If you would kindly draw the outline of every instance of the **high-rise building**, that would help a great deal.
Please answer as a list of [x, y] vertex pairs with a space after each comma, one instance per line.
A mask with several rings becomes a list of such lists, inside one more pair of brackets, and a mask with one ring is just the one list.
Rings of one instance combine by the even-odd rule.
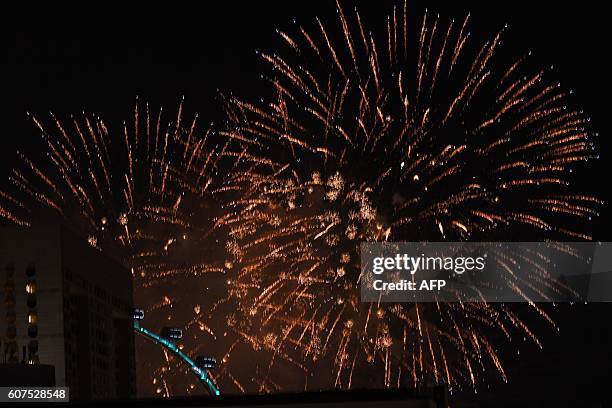
[[0, 227], [0, 363], [45, 364], [55, 366], [55, 385], [70, 387], [70, 398], [79, 400], [98, 399], [127, 398], [135, 396], [135, 366], [134, 337], [132, 325], [133, 295], [132, 277], [129, 271], [86, 241], [60, 226], [39, 226], [30, 228]]

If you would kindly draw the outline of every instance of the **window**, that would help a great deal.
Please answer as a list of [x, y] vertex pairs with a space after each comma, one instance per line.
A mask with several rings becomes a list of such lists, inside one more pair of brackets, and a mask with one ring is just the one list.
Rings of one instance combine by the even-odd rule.
[[36, 324], [37, 322], [37, 313], [33, 311], [29, 311], [28, 314], [27, 321], [28, 319], [28, 324]]
[[37, 293], [36, 292], [36, 286], [35, 282], [28, 282], [26, 285], [26, 293], [31, 294]]

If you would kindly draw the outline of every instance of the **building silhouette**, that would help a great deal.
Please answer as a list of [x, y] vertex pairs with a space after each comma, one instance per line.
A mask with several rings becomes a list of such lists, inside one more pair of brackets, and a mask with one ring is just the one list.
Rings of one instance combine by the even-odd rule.
[[[0, 364], [53, 365], [56, 386], [70, 386], [70, 400], [130, 398], [136, 396], [134, 338], [132, 324], [133, 296], [132, 275], [124, 267], [62, 226], [37, 226], [32, 228], [0, 227]], [[2, 374], [10, 370], [0, 370]], [[0, 376], [0, 387], [3, 380]]]

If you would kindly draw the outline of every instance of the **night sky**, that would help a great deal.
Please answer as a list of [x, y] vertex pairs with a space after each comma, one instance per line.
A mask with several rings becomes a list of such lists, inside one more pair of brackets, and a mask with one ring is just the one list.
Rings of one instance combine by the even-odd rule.
[[[233, 93], [248, 98], [259, 97], [261, 83], [256, 76], [262, 66], [255, 53], [256, 49], [269, 50], [278, 43], [274, 29], [288, 27], [293, 19], [310, 23], [315, 15], [335, 19], [335, 1], [312, 1], [220, 2], [211, 8], [207, 2], [198, 7], [193, 3], [172, 4], [142, 3], [132, 9], [106, 3], [89, 3], [89, 7], [67, 9], [30, 7], [4, 14], [0, 26], [0, 71], [2, 142], [0, 149], [0, 175], [5, 174], [14, 162], [16, 149], [28, 149], [38, 134], [25, 113], [44, 114], [50, 110], [63, 116], [84, 111], [101, 113], [109, 122], [122, 120], [129, 115], [136, 97], [172, 112], [184, 95], [188, 112], [198, 112], [204, 120], [219, 123], [222, 119], [218, 93]], [[508, 22], [511, 31], [506, 37], [518, 54], [531, 49], [543, 66], [554, 64], [556, 74], [562, 83], [575, 91], [575, 103], [591, 114], [594, 128], [599, 131], [602, 160], [593, 164], [592, 172], [584, 181], [584, 189], [607, 200], [594, 235], [597, 240], [611, 241], [609, 203], [611, 198], [609, 182], [612, 143], [609, 137], [609, 21], [603, 5], [584, 1], [574, 3], [525, 1], [479, 3], [467, 0], [453, 7], [440, 2], [409, 2], [409, 8], [420, 18], [426, 6], [431, 13], [460, 18], [471, 11], [473, 29], [489, 36]], [[490, 391], [475, 396], [469, 393], [457, 397], [457, 403], [491, 406], [543, 406], [554, 402], [562, 406], [603, 406], [603, 400], [612, 404], [609, 388], [612, 377], [612, 331], [610, 327], [611, 307], [607, 304], [561, 306], [555, 316], [561, 328], [559, 333], [547, 333], [543, 336], [544, 350], [526, 347], [519, 355], [503, 356], [511, 383], [500, 383]], [[384, 22], [390, 3], [378, 8], [379, 1], [358, 1], [357, 5], [371, 26]], [[0, 187], [5, 185], [6, 176], [1, 176]]]

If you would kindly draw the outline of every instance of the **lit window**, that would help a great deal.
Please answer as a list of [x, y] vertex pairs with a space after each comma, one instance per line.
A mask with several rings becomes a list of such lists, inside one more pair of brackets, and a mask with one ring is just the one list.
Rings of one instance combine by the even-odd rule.
[[35, 324], [37, 321], [37, 314], [34, 312], [29, 312], [28, 315], [28, 323], [31, 324]]
[[35, 283], [31, 282], [30, 282], [26, 284], [26, 293], [30, 294], [34, 294], [36, 291], [36, 287]]

